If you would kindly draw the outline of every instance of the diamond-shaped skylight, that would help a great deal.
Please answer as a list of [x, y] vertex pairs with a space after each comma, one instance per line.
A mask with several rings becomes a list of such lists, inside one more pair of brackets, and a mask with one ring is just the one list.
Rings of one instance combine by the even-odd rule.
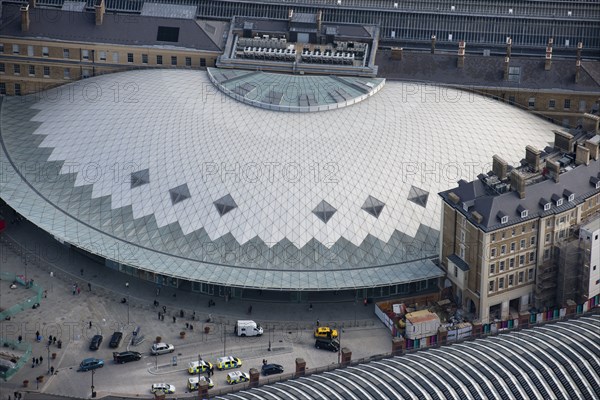
[[149, 169], [145, 169], [143, 170], [131, 173], [131, 188], [133, 188], [141, 186], [150, 182], [149, 177]]
[[225, 214], [234, 209], [237, 208], [237, 205], [229, 193], [226, 195], [217, 200], [213, 203], [215, 206], [220, 215], [221, 216], [226, 215]]
[[187, 184], [184, 184], [169, 190], [172, 202], [173, 205], [178, 203], [186, 199], [191, 197]]
[[361, 208], [370, 214], [377, 218], [378, 218], [382, 211], [385, 205], [386, 204], [377, 199], [369, 195], [365, 202]]
[[411, 186], [411, 188], [409, 192], [408, 199], [410, 201], [425, 208], [428, 200], [429, 192], [414, 186]]
[[332, 216], [334, 215], [337, 210], [332, 206], [330, 204], [323, 200], [317, 206], [312, 212], [320, 219], [325, 223], [327, 223]]

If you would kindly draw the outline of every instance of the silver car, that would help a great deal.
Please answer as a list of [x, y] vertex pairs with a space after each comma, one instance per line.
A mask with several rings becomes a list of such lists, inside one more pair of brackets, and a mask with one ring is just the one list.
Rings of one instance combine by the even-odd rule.
[[152, 355], [158, 355], [175, 352], [174, 351], [174, 347], [172, 344], [162, 343], [156, 343], [152, 345], [151, 352]]

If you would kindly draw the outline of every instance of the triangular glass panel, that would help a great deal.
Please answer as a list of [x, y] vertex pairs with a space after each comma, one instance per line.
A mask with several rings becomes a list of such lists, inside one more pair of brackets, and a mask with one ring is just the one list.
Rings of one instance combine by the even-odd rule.
[[184, 184], [169, 190], [172, 202], [173, 206], [174, 205], [186, 199], [191, 197], [187, 184]]
[[131, 173], [131, 188], [139, 187], [140, 186], [146, 184], [150, 182], [149, 177], [149, 169], [145, 169], [143, 170]]
[[332, 206], [330, 204], [323, 200], [317, 206], [312, 212], [320, 219], [325, 223], [327, 223], [332, 216], [334, 215], [337, 210]]
[[411, 186], [408, 197], [408, 200], [412, 202], [425, 208], [428, 200], [429, 192], [414, 186]]
[[231, 196], [232, 195], [228, 194], [213, 202], [216, 208], [220, 215], [221, 216], [225, 215], [225, 214], [234, 209], [238, 207], [234, 200]]
[[382, 211], [385, 205], [386, 204], [377, 199], [369, 195], [365, 202], [361, 208], [376, 218], [378, 218]]

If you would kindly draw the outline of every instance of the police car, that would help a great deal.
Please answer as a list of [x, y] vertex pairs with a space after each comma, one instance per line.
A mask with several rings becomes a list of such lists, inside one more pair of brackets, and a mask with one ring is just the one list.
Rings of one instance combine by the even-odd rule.
[[242, 366], [242, 361], [240, 358], [229, 356], [225, 356], [227, 357], [221, 357], [217, 359], [217, 369], [220, 370], [230, 369], [237, 368]]
[[212, 368], [212, 364], [201, 359], [199, 360], [190, 362], [188, 365], [188, 370], [189, 374], [197, 374], [211, 369]]
[[231, 385], [236, 384], [242, 382], [247, 382], [251, 379], [248, 373], [240, 371], [233, 371], [227, 374], [227, 383]]
[[190, 377], [188, 380], [188, 389], [191, 391], [198, 390], [200, 381], [204, 381], [208, 383], [208, 388], [210, 389], [214, 387], [214, 383], [213, 383], [212, 379], [208, 378], [204, 376], [200, 376], [198, 377]]
[[163, 383], [156, 383], [152, 385], [151, 392], [154, 393], [161, 392], [167, 394], [174, 394], [176, 389], [174, 385]]

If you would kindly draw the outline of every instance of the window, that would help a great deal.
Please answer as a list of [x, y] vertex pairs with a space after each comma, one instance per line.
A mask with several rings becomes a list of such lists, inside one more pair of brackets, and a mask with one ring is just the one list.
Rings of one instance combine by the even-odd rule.
[[532, 228], [530, 229], [535, 230], [536, 228], [536, 224], [534, 221], [532, 224]]
[[29, 76], [35, 76], [35, 66], [33, 65], [29, 65], [28, 68], [28, 72]]
[[458, 275], [458, 270], [457, 266], [454, 266], [454, 276], [457, 277]]
[[501, 235], [502, 235], [502, 239], [505, 239], [506, 235], [507, 234], [503, 231]]
[[191, 65], [191, 57], [186, 57], [185, 60], [185, 65], [189, 67], [191, 67], [192, 63]]
[[0, 43], [0, 53], [4, 53], [4, 44], [2, 43]]
[[531, 267], [528, 271], [528, 280], [530, 281], [534, 279], [534, 269], [532, 268]]
[[460, 234], [461, 238], [461, 240], [463, 243], [466, 239], [466, 233], [463, 231], [462, 230]]
[[526, 231], [526, 226], [524, 225], [522, 225], [522, 233], [525, 233]]
[[172, 66], [176, 66], [177, 64], [177, 57], [175, 56], [171, 56], [171, 64]]
[[114, 63], [118, 63], [119, 61], [119, 53], [117, 52], [113, 52], [112, 55], [112, 62]]
[[[508, 76], [508, 81], [513, 82], [520, 82], [520, 67], [509, 67]], [[514, 96], [512, 101], [514, 102]], [[510, 97], [509, 100], [510, 102]]]
[[163, 59], [162, 55], [157, 55], [156, 58], [156, 62], [158, 65], [162, 65], [163, 61]]
[[586, 110], [586, 101], [584, 100], [580, 100], [579, 105], [579, 111], [581, 112], [585, 112]]
[[148, 54], [142, 54], [142, 63], [144, 64], [148, 64]]
[[157, 41], [178, 42], [179, 32], [179, 27], [169, 27], [159, 26], [157, 32]]
[[500, 261], [499, 264], [499, 271], [501, 272], [505, 270], [505, 261]]
[[134, 57], [133, 53], [127, 53], [127, 62], [129, 63], [133, 63], [134, 61]]
[[90, 77], [91, 75], [91, 70], [85, 68], [83, 69], [82, 70], [82, 78], [85, 79]]
[[531, 246], [535, 246], [536, 244], [536, 236], [532, 236], [530, 239], [530, 244]]
[[71, 68], [64, 68], [64, 79], [69, 79], [71, 78], [70, 69]]
[[528, 99], [528, 107], [530, 108], [534, 108], [535, 106], [535, 97], [534, 99], [533, 97]]
[[570, 194], [568, 197], [568, 201], [570, 202], [574, 201], [575, 194]]
[[557, 199], [556, 202], [556, 206], [561, 206], [563, 203], [563, 199], [561, 198], [559, 199]]
[[502, 245], [501, 248], [501, 254], [506, 254], [506, 245]]
[[489, 281], [489, 292], [493, 292], [494, 290], [494, 281]]
[[18, 64], [14, 64], [13, 67], [13, 71], [15, 75], [20, 75], [20, 65]]
[[498, 283], [498, 289], [503, 289], [504, 287], [504, 278], [499, 278]]
[[490, 257], [493, 258], [496, 256], [496, 248], [491, 248], [490, 251]]
[[68, 49], [63, 49], [63, 58], [67, 59], [70, 58], [70, 50]]
[[522, 271], [518, 273], [518, 284], [523, 283], [524, 279], [524, 272]]
[[515, 242], [511, 242], [510, 247], [510, 251], [513, 252], [514, 252], [516, 248], [516, 244]]
[[489, 268], [490, 274], [494, 274], [495, 272], [495, 263], [491, 263], [493, 264], [490, 264]]
[[517, 229], [513, 228], [511, 233], [513, 237], [516, 235], [516, 230]]
[[550, 210], [551, 206], [551, 203], [547, 203], [545, 204], [544, 205], [544, 209], [545, 211]]
[[14, 91], [15, 95], [19, 95], [20, 97], [21, 93], [21, 85], [19, 83], [15, 83], [14, 86]]
[[570, 109], [571, 107], [571, 100], [569, 99], [565, 99], [564, 102], [564, 109]]
[[528, 215], [528, 210], [525, 210], [521, 211], [521, 218], [526, 218]]
[[200, 65], [201, 67], [205, 67], [206, 65], [206, 59], [204, 58], [200, 58]]
[[529, 262], [534, 262], [535, 260], [535, 252], [530, 252], [529, 255]]
[[4, 82], [0, 82], [0, 94], [6, 94], [6, 84]]
[[28, 45], [27, 49], [27, 53], [29, 57], [33, 57], [34, 55], [34, 46], [30, 45]]
[[504, 224], [508, 222], [508, 216], [502, 216], [501, 219], [501, 223]]
[[554, 109], [556, 105], [556, 103], [554, 99], [550, 99], [548, 103], [548, 108], [550, 109]]
[[494, 233], [492, 234], [491, 235], [491, 241], [494, 242], [495, 242], [496, 236], [496, 234]]
[[544, 260], [548, 260], [550, 257], [550, 249], [545, 249], [544, 252]]
[[521, 266], [525, 264], [525, 257], [526, 256], [522, 255], [520, 256], [519, 257], [519, 265]]
[[559, 222], [559, 224], [564, 224], [566, 222], [566, 218], [567, 217], [564, 216], [560, 217]]
[[42, 56], [44, 57], [48, 57], [49, 55], [49, 51], [48, 47], [42, 47]]
[[4, 63], [0, 63], [0, 73], [5, 73], [5, 65]]
[[521, 239], [520, 242], [520, 249], [524, 249], [526, 245], [526, 241], [525, 239]]
[[508, 276], [508, 285], [509, 287], [514, 285], [514, 275], [512, 274]]
[[509, 261], [509, 268], [511, 269], [515, 267], [515, 258], [510, 258]]
[[17, 56], [20, 52], [20, 48], [18, 44], [13, 44], [12, 46], [12, 50], [13, 54], [17, 54]]
[[565, 238], [566, 234], [566, 230], [564, 229], [559, 231], [558, 238], [562, 239]]
[[81, 51], [81, 55], [83, 60], [89, 60], [89, 50], [83, 49]]
[[44, 66], [43, 69], [43, 73], [44, 77], [49, 77], [50, 75], [50, 67], [48, 66]]
[[551, 240], [551, 234], [549, 233], [547, 233], [545, 237], [545, 243], [549, 243]]
[[106, 61], [106, 53], [107, 52], [103, 51], [98, 52], [100, 53], [100, 61]]

